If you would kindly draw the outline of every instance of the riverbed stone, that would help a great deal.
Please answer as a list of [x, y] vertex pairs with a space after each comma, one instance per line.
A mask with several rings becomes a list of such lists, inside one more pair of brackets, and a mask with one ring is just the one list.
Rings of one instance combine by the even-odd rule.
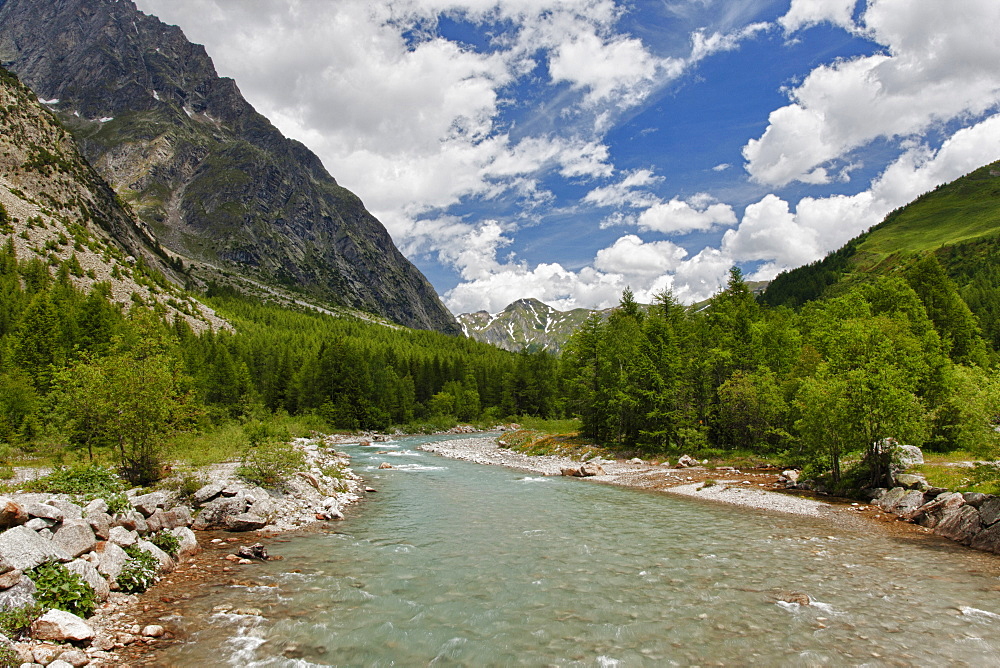
[[245, 495], [238, 495], [231, 497], [224, 497], [218, 498], [204, 505], [195, 520], [193, 527], [199, 530], [215, 527], [224, 527], [226, 518], [245, 512], [247, 505]]
[[64, 513], [59, 508], [45, 503], [31, 502], [24, 505], [25, 511], [32, 517], [36, 517], [53, 520], [57, 522], [62, 521], [65, 517]]
[[87, 561], [81, 559], [77, 559], [65, 565], [69, 570], [78, 575], [94, 589], [99, 599], [103, 601], [107, 599], [110, 593], [110, 587], [108, 582], [100, 573], [94, 565]]
[[992, 496], [983, 493], [975, 492], [966, 492], [962, 494], [967, 503], [978, 509], [987, 500]]
[[108, 542], [103, 545], [103, 551], [99, 552], [99, 561], [97, 565], [98, 571], [106, 577], [109, 581], [114, 582], [122, 570], [129, 557], [122, 547], [112, 542]]
[[955, 509], [965, 504], [965, 500], [961, 494], [957, 493], [946, 492], [938, 495], [928, 502], [913, 511], [907, 519], [914, 519], [921, 525], [930, 528], [934, 528], [938, 524], [945, 513]]
[[23, 505], [11, 498], [6, 496], [0, 496], [0, 528], [5, 529], [11, 527], [25, 524], [29, 520], [29, 516]]
[[113, 520], [112, 517], [105, 512], [94, 512], [86, 515], [86, 519], [97, 538], [101, 540], [106, 540], [109, 538]]
[[22, 573], [16, 584], [0, 592], [0, 610], [8, 610], [23, 607], [34, 604], [35, 600], [34, 596], [37, 590], [35, 585], [32, 580]]
[[65, 499], [55, 498], [51, 498], [46, 503], [57, 508], [63, 513], [64, 520], [77, 520], [83, 518], [83, 509], [76, 504]]
[[229, 531], [240, 532], [251, 531], [261, 529], [267, 525], [267, 519], [253, 513], [238, 513], [240, 514], [228, 516], [225, 520], [225, 526]]
[[958, 508], [945, 511], [937, 525], [934, 529], [934, 533], [956, 541], [966, 545], [970, 544], [982, 528], [982, 524], [979, 511], [966, 503]]
[[221, 493], [225, 486], [223, 483], [216, 482], [206, 484], [195, 492], [192, 497], [193, 501], [197, 504], [203, 504], [215, 498]]
[[974, 537], [970, 544], [971, 548], [1000, 554], [1000, 521], [989, 527], [982, 530]]
[[891, 512], [893, 509], [908, 491], [904, 487], [894, 487], [883, 494], [875, 503], [884, 509]]
[[[76, 649], [73, 649], [62, 652], [58, 657], [57, 662], [62, 662], [75, 668], [81, 668], [90, 663], [91, 659], [83, 651]], [[54, 662], [53, 664], [49, 664], [50, 668], [56, 665]]]
[[898, 515], [903, 516], [907, 515], [924, 504], [924, 492], [914, 489], [907, 491], [897, 503], [890, 510]]
[[121, 546], [126, 546], [135, 544], [138, 539], [138, 535], [137, 532], [128, 530], [123, 526], [115, 526], [110, 529], [109, 534], [108, 542]]
[[74, 614], [61, 610], [51, 609], [32, 624], [31, 628], [33, 637], [40, 640], [50, 640], [58, 642], [81, 642], [93, 638], [95, 634], [93, 628], [82, 619]]
[[193, 531], [187, 527], [178, 527], [170, 530], [180, 541], [180, 545], [178, 551], [178, 558], [183, 558], [197, 554], [200, 550], [197, 539]]
[[154, 556], [158, 562], [160, 572], [170, 572], [176, 564], [170, 556], [156, 545], [143, 539], [139, 539], [136, 544], [139, 548]]
[[60, 546], [44, 538], [39, 534], [23, 526], [19, 526], [0, 533], [0, 564], [6, 564], [6, 571], [13, 569], [28, 570], [50, 560], [65, 562], [72, 560], [71, 556]]
[[163, 512], [162, 521], [164, 529], [171, 529], [192, 525], [193, 519], [191, 509], [186, 506], [177, 506], [169, 510]]
[[148, 517], [153, 514], [156, 510], [165, 508], [169, 496], [164, 492], [153, 492], [132, 498], [132, 504], [144, 517]]
[[1000, 497], [995, 496], [991, 496], [979, 506], [979, 510], [982, 522], [986, 526], [990, 526], [996, 523], [1000, 518]]
[[96, 537], [88, 521], [83, 519], [71, 519], [63, 522], [54, 532], [52, 540], [74, 558], [91, 551], [96, 546]]

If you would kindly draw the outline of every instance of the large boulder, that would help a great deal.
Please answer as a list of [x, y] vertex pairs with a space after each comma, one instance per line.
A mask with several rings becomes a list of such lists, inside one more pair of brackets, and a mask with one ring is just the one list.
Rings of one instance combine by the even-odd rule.
[[179, 559], [196, 554], [201, 550], [198, 544], [197, 539], [193, 531], [187, 527], [178, 527], [170, 530], [180, 541], [180, 545], [178, 551], [178, 557]]
[[102, 498], [96, 498], [87, 504], [84, 508], [84, 516], [89, 517], [94, 514], [107, 514], [109, 510], [109, 507], [106, 501]]
[[893, 453], [896, 463], [904, 470], [915, 466], [924, 464], [924, 458], [919, 447], [911, 445], [898, 445]]
[[35, 603], [34, 595], [37, 591], [35, 583], [22, 573], [16, 584], [0, 592], [0, 610], [9, 610], [24, 607]]
[[164, 512], [162, 516], [163, 528], [170, 529], [186, 526], [190, 526], [193, 522], [192, 514], [190, 508], [183, 506], [177, 506], [169, 510]]
[[5, 529], [11, 527], [25, 524], [29, 520], [29, 516], [23, 505], [14, 500], [9, 497], [4, 496], [0, 496], [0, 529]]
[[58, 508], [49, 504], [34, 502], [24, 504], [25, 511], [32, 517], [47, 519], [59, 522], [65, 519], [65, 514]]
[[103, 577], [94, 565], [87, 561], [81, 559], [77, 559], [65, 565], [69, 570], [78, 575], [94, 589], [99, 599], [102, 601], [106, 600], [110, 594], [110, 587], [107, 579]]
[[93, 550], [97, 542], [95, 534], [88, 521], [83, 519], [65, 520], [54, 532], [52, 541], [74, 558]]
[[233, 497], [222, 497], [208, 503], [203, 506], [193, 525], [195, 529], [201, 530], [214, 527], [224, 527], [228, 517], [245, 512], [247, 505], [245, 496], [238, 495]]
[[57, 508], [63, 513], [64, 520], [81, 519], [83, 518], [83, 509], [79, 506], [67, 500], [59, 498], [53, 498], [47, 501], [47, 504]]
[[154, 556], [158, 562], [160, 572], [169, 572], [174, 568], [175, 564], [174, 560], [164, 551], [154, 544], [148, 541], [140, 539], [136, 544], [139, 548]]
[[921, 525], [930, 528], [935, 528], [944, 515], [966, 504], [963, 494], [947, 492], [936, 496], [935, 498], [916, 509], [905, 518], [914, 520]]
[[267, 520], [261, 516], [251, 513], [241, 513], [226, 517], [224, 527], [230, 531], [235, 532], [241, 532], [257, 530], [264, 528], [267, 524]]
[[151, 493], [133, 497], [131, 501], [133, 505], [143, 516], [148, 517], [154, 513], [159, 508], [164, 509], [168, 501], [168, 495], [164, 492], [153, 492]]
[[962, 494], [967, 503], [978, 509], [983, 503], [991, 498], [991, 495], [977, 492], [966, 492]]
[[207, 484], [195, 492], [192, 498], [196, 504], [203, 504], [213, 499], [221, 494], [225, 486], [221, 483], [216, 482]]
[[23, 526], [18, 526], [0, 533], [0, 568], [4, 568], [3, 573], [12, 569], [27, 570], [51, 560], [67, 562], [72, 560], [72, 556], [56, 543]]
[[959, 507], [945, 511], [937, 525], [934, 529], [934, 533], [956, 541], [966, 545], [970, 544], [982, 529], [982, 524], [979, 511], [970, 505], [966, 504]]
[[130, 531], [135, 531], [142, 535], [149, 532], [148, 526], [144, 516], [139, 512], [135, 510], [131, 510], [126, 513], [116, 515], [114, 519], [114, 524]]
[[901, 473], [894, 476], [896, 485], [903, 487], [910, 490], [917, 490], [924, 491], [930, 488], [930, 486], [925, 478], [922, 476], [911, 474]]
[[109, 535], [108, 542], [121, 546], [134, 545], [138, 539], [137, 532], [129, 530], [122, 526], [116, 526], [111, 528]]
[[905, 517], [924, 504], [924, 492], [917, 490], [908, 490], [892, 507], [888, 508], [889, 511], [901, 516]]
[[1000, 518], [1000, 497], [994, 496], [990, 496], [979, 505], [980, 514], [982, 523], [986, 526], [990, 526], [996, 523]]
[[103, 543], [103, 551], [99, 552], [99, 560], [97, 566], [98, 571], [110, 581], [114, 582], [121, 572], [129, 557], [122, 547], [112, 542]]
[[109, 538], [113, 520], [112, 517], [105, 512], [94, 512], [86, 515], [86, 519], [97, 538], [101, 540], [106, 540]]
[[880, 496], [874, 503], [888, 511], [892, 512], [893, 509], [908, 491], [902, 487], [895, 487], [890, 489]]
[[1000, 521], [976, 534], [970, 544], [971, 548], [1000, 554]]
[[82, 642], [93, 638], [95, 633], [92, 627], [79, 617], [71, 613], [53, 609], [46, 613], [32, 624], [31, 629], [33, 638], [40, 640], [50, 640], [58, 642]]

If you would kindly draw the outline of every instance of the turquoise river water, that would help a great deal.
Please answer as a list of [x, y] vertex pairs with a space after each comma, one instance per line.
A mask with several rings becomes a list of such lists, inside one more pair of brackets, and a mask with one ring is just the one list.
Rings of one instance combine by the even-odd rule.
[[[285, 558], [241, 571], [268, 587], [230, 587], [207, 603], [260, 608], [261, 615], [209, 614], [188, 640], [161, 658], [176, 666], [505, 666], [509, 665], [602, 666], [740, 665], [787, 666], [1000, 666], [1000, 557], [980, 554], [942, 540], [895, 538], [858, 526], [720, 505], [669, 495], [531, 474], [447, 459], [413, 449], [430, 438], [407, 438], [375, 448], [347, 446], [357, 469], [378, 492], [348, 512], [348, 521], [333, 525], [338, 532], [310, 534], [270, 547]], [[815, 603], [806, 607], [780, 600], [792, 591], [807, 594]], [[380, 461], [391, 461], [396, 469], [376, 470]]]

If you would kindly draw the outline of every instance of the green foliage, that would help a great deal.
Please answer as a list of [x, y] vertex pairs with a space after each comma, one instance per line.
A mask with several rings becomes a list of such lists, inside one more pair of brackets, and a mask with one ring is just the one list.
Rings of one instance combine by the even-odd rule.
[[13, 608], [0, 609], [0, 633], [12, 640], [19, 640], [27, 636], [33, 622], [47, 611], [48, 607], [37, 602], [30, 605]]
[[97, 596], [93, 588], [78, 575], [61, 564], [54, 562], [48, 562], [26, 571], [26, 575], [33, 581], [37, 589], [34, 597], [38, 603], [49, 608], [54, 608], [72, 613], [85, 618], [93, 614], [97, 605]]
[[62, 468], [58, 468], [48, 475], [30, 482], [27, 486], [31, 490], [43, 492], [70, 494], [92, 499], [98, 497], [107, 499], [111, 496], [124, 492], [126, 485], [119, 475], [111, 469], [98, 464], [89, 464]]
[[159, 565], [157, 559], [151, 554], [135, 545], [130, 545], [123, 548], [129, 557], [116, 581], [120, 589], [127, 593], [140, 593], [145, 591], [156, 582]]
[[276, 434], [264, 423], [250, 423], [244, 427], [247, 438], [247, 445], [236, 473], [249, 482], [264, 487], [275, 487], [281, 485], [288, 475], [305, 468], [305, 457], [301, 450], [289, 443], [287, 434]]
[[180, 539], [174, 534], [167, 530], [162, 530], [152, 534], [147, 537], [148, 540], [166, 553], [172, 558], [176, 558], [180, 548]]

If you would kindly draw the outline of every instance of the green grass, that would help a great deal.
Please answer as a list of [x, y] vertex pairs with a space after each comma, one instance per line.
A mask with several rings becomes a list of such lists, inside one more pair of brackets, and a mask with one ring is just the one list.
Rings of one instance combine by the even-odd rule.
[[[228, 423], [204, 432], [182, 434], [172, 438], [165, 454], [167, 460], [172, 462], [177, 466], [194, 468], [223, 462], [240, 460], [247, 441], [242, 425], [235, 423]], [[306, 437], [315, 432], [329, 433], [330, 429], [328, 424], [320, 418], [312, 415], [300, 416], [275, 416], [266, 421], [270, 429], [275, 432], [287, 432], [291, 438]]]
[[954, 451], [947, 453], [924, 453], [925, 464], [915, 467], [911, 472], [923, 475], [932, 486], [963, 492], [979, 492], [989, 494], [1000, 494], [1000, 481], [997, 477], [998, 471], [991, 467], [979, 467], [971, 468], [953, 465], [960, 462], [974, 462], [982, 459], [973, 454], [965, 451]]

